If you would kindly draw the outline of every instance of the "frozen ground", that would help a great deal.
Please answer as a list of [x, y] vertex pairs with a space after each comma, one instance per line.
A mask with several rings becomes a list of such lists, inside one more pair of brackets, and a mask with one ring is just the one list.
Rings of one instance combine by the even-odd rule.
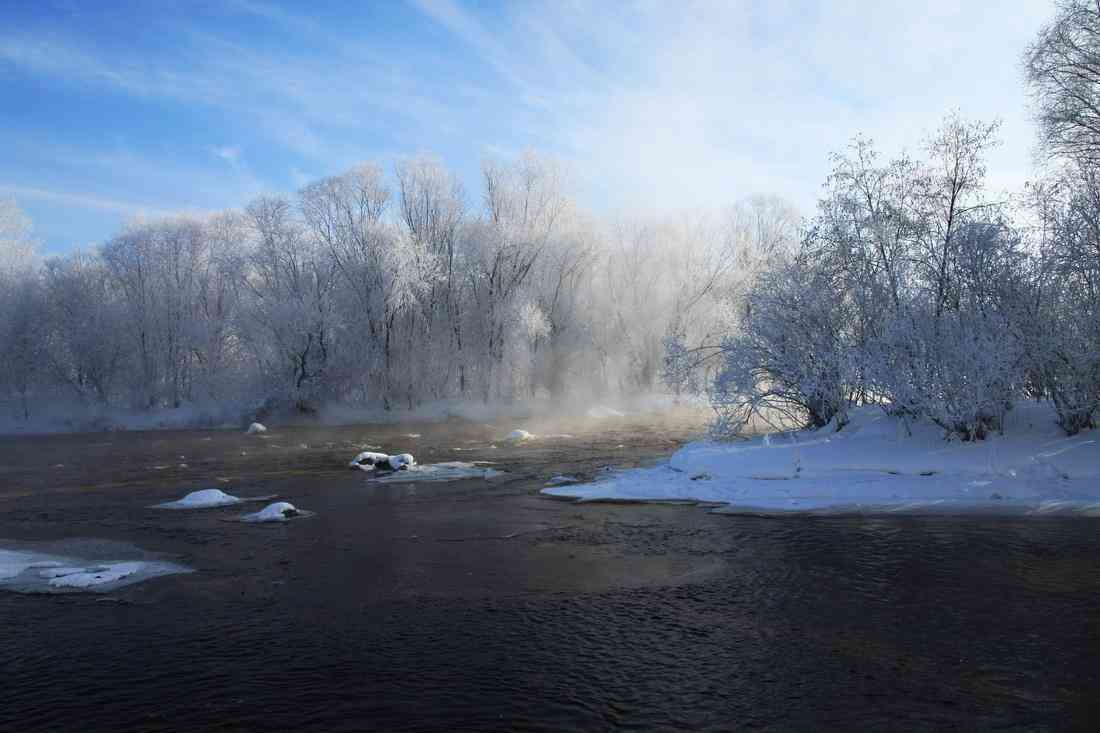
[[660, 466], [620, 471], [592, 483], [543, 488], [545, 494], [589, 500], [677, 500], [721, 503], [725, 512], [826, 511], [1072, 513], [1100, 515], [1100, 431], [1089, 431], [1067, 438], [1054, 421], [1053, 408], [1046, 403], [1022, 403], [1009, 413], [1004, 433], [973, 444], [946, 440], [941, 429], [928, 423], [909, 423], [889, 417], [876, 407], [853, 411], [850, 423], [838, 432], [831, 425], [819, 430], [770, 435], [734, 443], [696, 442], [686, 445]]

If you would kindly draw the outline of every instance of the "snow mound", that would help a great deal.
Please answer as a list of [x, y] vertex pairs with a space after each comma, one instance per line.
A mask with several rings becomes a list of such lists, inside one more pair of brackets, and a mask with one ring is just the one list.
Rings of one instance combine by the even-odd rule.
[[292, 504], [288, 502], [275, 502], [254, 513], [246, 514], [240, 517], [241, 521], [252, 523], [279, 522], [284, 522], [298, 517], [307, 516], [307, 513], [300, 510]]
[[523, 442], [535, 439], [535, 435], [523, 429], [514, 430], [506, 436], [506, 440], [513, 442]]
[[239, 497], [228, 494], [218, 489], [204, 489], [189, 493], [179, 500], [172, 501], [156, 504], [151, 508], [172, 509], [197, 509], [210, 508], [233, 505], [241, 503], [271, 499], [274, 495], [251, 497]]
[[246, 431], [247, 434], [258, 434], [267, 432], [267, 428], [262, 424], [257, 422], [252, 422], [248, 427]]
[[852, 411], [849, 424], [838, 432], [834, 427], [765, 436], [734, 443], [703, 441], [686, 445], [662, 465], [616, 472], [591, 484], [543, 488], [544, 493], [587, 500], [672, 500], [726, 503], [725, 512], [788, 511], [979, 511], [1032, 513], [1047, 505], [1047, 511], [1094, 512], [1100, 493], [1100, 431], [1091, 431], [1067, 438], [1056, 425], [1053, 408], [1046, 403], [1021, 403], [1007, 415], [1004, 435], [994, 435], [981, 442], [946, 441], [940, 428], [927, 422], [910, 422], [889, 416], [874, 406]]
[[371, 481], [377, 483], [441, 482], [475, 478], [487, 480], [504, 475], [504, 472], [488, 467], [482, 463], [460, 462], [455, 461], [432, 464], [417, 464], [409, 466], [407, 470], [380, 475]]
[[190, 568], [173, 563], [156, 560], [139, 559], [98, 561], [74, 556], [19, 549], [0, 549], [0, 588], [25, 593], [50, 593], [84, 591], [105, 592], [163, 575], [192, 572]]

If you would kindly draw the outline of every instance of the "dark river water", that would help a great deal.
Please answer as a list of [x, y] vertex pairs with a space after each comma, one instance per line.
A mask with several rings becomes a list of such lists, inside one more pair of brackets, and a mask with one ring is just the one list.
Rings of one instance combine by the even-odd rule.
[[[666, 455], [698, 428], [697, 422], [634, 420], [558, 425], [496, 423], [272, 429], [265, 438], [222, 432], [123, 433], [0, 440], [0, 539], [12, 541], [111, 540], [162, 553], [198, 572], [155, 579], [106, 594], [26, 595], [0, 591], [0, 730], [732, 730], [1096, 730], [1100, 724], [1100, 523], [1086, 518], [755, 517], [714, 515], [697, 506], [574, 504], [538, 496], [546, 478], [561, 473], [592, 477], [607, 466], [630, 466]], [[508, 474], [492, 481], [377, 485], [343, 466], [364, 445], [414, 452], [420, 461], [487, 460]], [[177, 513], [147, 507], [208, 485], [239, 494], [277, 494], [316, 515], [276, 526], [236, 523], [241, 507]], [[498, 439], [513, 427], [570, 435], [510, 448]]]

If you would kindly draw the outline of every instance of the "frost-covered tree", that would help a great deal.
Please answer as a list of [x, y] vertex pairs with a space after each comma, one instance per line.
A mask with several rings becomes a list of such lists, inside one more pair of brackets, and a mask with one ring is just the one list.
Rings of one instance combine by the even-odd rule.
[[843, 424], [847, 410], [857, 398], [853, 391], [858, 384], [857, 359], [851, 336], [852, 306], [827, 270], [806, 251], [761, 274], [751, 288], [741, 308], [739, 331], [722, 343], [721, 364], [710, 398], [718, 418], [714, 428], [719, 435], [737, 434], [758, 420], [774, 426], [807, 425], [821, 428], [835, 419]]
[[511, 165], [503, 165], [494, 161], [486, 161], [482, 169], [484, 205], [483, 221], [466, 229], [464, 245], [471, 267], [468, 277], [479, 324], [483, 352], [481, 378], [485, 397], [509, 396], [503, 373], [506, 353], [509, 347], [509, 326], [516, 323], [520, 308], [524, 305], [523, 292], [550, 240], [557, 235], [570, 211], [570, 202], [564, 193], [561, 173], [555, 164], [528, 153]]
[[263, 197], [252, 202], [246, 209], [255, 238], [250, 254], [247, 274], [244, 280], [243, 322], [245, 326], [244, 336], [262, 367], [262, 373], [272, 397], [287, 400], [299, 410], [313, 409], [326, 396], [326, 379], [331, 350], [338, 336], [333, 297], [335, 266], [293, 217], [290, 201], [276, 197]]
[[764, 270], [776, 266], [794, 252], [798, 237], [799, 217], [793, 207], [778, 197], [755, 196], [730, 207], [717, 222], [710, 222], [704, 217], [693, 226], [682, 228], [683, 234], [670, 249], [675, 255], [668, 268], [673, 288], [665, 288], [670, 297], [664, 334], [664, 358], [661, 380], [676, 392], [702, 393], [713, 379], [723, 350], [723, 340], [738, 328], [737, 313], [741, 311], [753, 282]]
[[1027, 364], [1034, 376], [1036, 393], [1050, 398], [1058, 413], [1060, 425], [1070, 435], [1095, 426], [1100, 410], [1100, 179], [1096, 172], [1075, 165], [1051, 180], [1032, 188], [1031, 204], [1039, 223], [1036, 234], [1038, 254], [1028, 288], [1019, 299], [1014, 320], [1021, 335]]
[[1042, 147], [1052, 155], [1074, 160], [1091, 167], [1100, 163], [1100, 5], [1094, 0], [1057, 0], [1055, 17], [1042, 28], [1024, 56], [1026, 78], [1034, 102]]
[[759, 277], [747, 296], [738, 334], [722, 344], [723, 367], [714, 387], [720, 431], [740, 429], [754, 416], [775, 413], [816, 428], [835, 419], [842, 425], [849, 406], [877, 402], [894, 413], [933, 420], [951, 434], [973, 440], [1001, 427], [1003, 415], [1022, 386], [1024, 369], [1020, 331], [1012, 314], [1023, 291], [1027, 263], [1003, 202], [989, 199], [984, 190], [985, 154], [995, 142], [996, 125], [969, 122], [952, 114], [924, 146], [924, 157], [881, 161], [870, 142], [858, 137], [846, 153], [837, 156], [817, 213], [805, 231], [799, 257]]
[[48, 261], [45, 271], [45, 295], [49, 332], [44, 348], [48, 368], [54, 377], [82, 402], [92, 402], [107, 406], [117, 396], [126, 367], [129, 343], [125, 332], [126, 305], [119, 297], [110, 272], [97, 256], [84, 252], [77, 252], [67, 257]]
[[45, 332], [45, 324], [42, 318], [43, 303], [38, 272], [38, 262], [29, 219], [12, 200], [0, 200], [0, 315], [0, 403], [6, 392], [15, 396], [24, 419], [29, 418], [31, 393], [40, 379], [38, 362]]
[[379, 165], [364, 164], [304, 186], [294, 197], [263, 196], [242, 210], [132, 221], [100, 247], [40, 262], [27, 245], [25, 220], [11, 205], [3, 209], [0, 260], [0, 399], [31, 408], [35, 396], [94, 403], [100, 408], [157, 410], [193, 406], [215, 418], [261, 408], [310, 410], [331, 402], [399, 408], [437, 399], [562, 399], [660, 390], [665, 343], [673, 334], [691, 347], [686, 369], [697, 384], [718, 364], [702, 356], [716, 343], [755, 274], [792, 239], [794, 216], [778, 199], [757, 198], [717, 215], [695, 212], [681, 216], [624, 218], [613, 227], [578, 210], [559, 164], [528, 152], [514, 160], [484, 163], [480, 211], [470, 211], [458, 180], [436, 159], [425, 156], [398, 162], [389, 174]]

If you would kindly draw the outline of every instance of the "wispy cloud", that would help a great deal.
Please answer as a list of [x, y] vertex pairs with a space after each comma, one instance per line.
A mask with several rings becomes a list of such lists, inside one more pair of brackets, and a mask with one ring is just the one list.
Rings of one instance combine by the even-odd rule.
[[47, 201], [69, 205], [84, 209], [91, 209], [126, 216], [163, 216], [172, 212], [151, 204], [103, 197], [90, 192], [76, 192], [47, 189], [21, 185], [0, 183], [0, 194], [13, 197], [18, 201], [24, 199]]
[[541, 137], [570, 158], [589, 180], [589, 189], [615, 205], [669, 208], [715, 203], [766, 188], [786, 195], [809, 208], [827, 171], [827, 152], [839, 149], [857, 132], [869, 134], [888, 150], [915, 147], [949, 110], [957, 108], [970, 117], [1003, 118], [1005, 143], [993, 160], [994, 182], [1019, 183], [1029, 173], [1031, 134], [1019, 66], [1019, 55], [1049, 9], [1031, 6], [1005, 13], [979, 3], [916, 5], [901, 3], [636, 3], [625, 5], [548, 2], [508, 6], [489, 34], [473, 11], [450, 0], [412, 0], [425, 16], [453, 33], [523, 92], [522, 103], [532, 110], [531, 137]]

